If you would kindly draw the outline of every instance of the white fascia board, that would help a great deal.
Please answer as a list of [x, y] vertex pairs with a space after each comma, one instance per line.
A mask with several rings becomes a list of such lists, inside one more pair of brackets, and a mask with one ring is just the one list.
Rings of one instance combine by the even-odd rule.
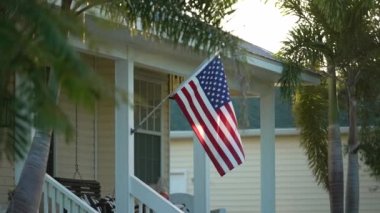
[[[296, 128], [276, 128], [275, 131], [275, 135], [278, 136], [287, 136], [298, 135], [300, 134], [300, 130]], [[170, 131], [170, 139], [183, 139], [192, 138], [193, 136], [193, 131], [187, 130], [189, 131]], [[242, 137], [246, 137], [259, 136], [261, 135], [261, 130], [259, 129], [247, 129], [245, 130], [239, 130], [239, 132]], [[341, 127], [340, 130], [341, 133], [346, 134], [348, 133], [348, 127]]]
[[196, 64], [191, 64], [181, 60], [176, 60], [172, 58], [170, 58], [164, 55], [154, 54], [156, 53], [150, 53], [143, 51], [138, 51], [136, 47], [135, 52], [135, 63], [144, 66], [151, 67], [158, 70], [169, 73], [178, 75], [185, 76], [185, 77], [191, 74], [194, 69], [196, 68]]
[[71, 37], [70, 36], [68, 40], [70, 45], [80, 52], [92, 54], [111, 59], [116, 60], [123, 60], [127, 59], [128, 52], [127, 51], [127, 47], [123, 48], [124, 46], [117, 48], [109, 45], [106, 47], [99, 44], [96, 45], [96, 48], [92, 48], [85, 42], [84, 42], [77, 38]]
[[[249, 56], [248, 54], [247, 59], [247, 63], [266, 70], [273, 72], [273, 74], [276, 74], [281, 75], [283, 70], [283, 66], [280, 62], [268, 59], [263, 59], [259, 57], [253, 55]], [[305, 71], [301, 73], [301, 79], [304, 83], [319, 84], [320, 84], [320, 79], [318, 74], [310, 73]]]
[[248, 54], [247, 58], [247, 62], [248, 64], [256, 66], [273, 72], [277, 74], [281, 74], [282, 72], [283, 67], [282, 67], [281, 63], [277, 62], [269, 62], [266, 60], [261, 59], [252, 55], [250, 57]]

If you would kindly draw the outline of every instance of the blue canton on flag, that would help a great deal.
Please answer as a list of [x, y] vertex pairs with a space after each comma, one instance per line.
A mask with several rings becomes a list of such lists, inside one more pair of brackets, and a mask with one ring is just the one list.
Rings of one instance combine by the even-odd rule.
[[224, 69], [222, 65], [220, 60], [214, 60], [207, 66], [197, 76], [199, 82], [210, 102], [215, 109], [217, 109], [225, 103], [230, 101], [230, 96], [227, 85], [227, 81], [225, 76]]

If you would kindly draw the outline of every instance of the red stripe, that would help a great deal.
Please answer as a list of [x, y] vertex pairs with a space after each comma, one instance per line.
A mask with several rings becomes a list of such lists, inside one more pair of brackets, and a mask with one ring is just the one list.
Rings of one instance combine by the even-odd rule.
[[[220, 111], [218, 113], [223, 121], [224, 124], [225, 122], [226, 127], [233, 137], [235, 141], [243, 155], [245, 158], [245, 156], [241, 142], [241, 140], [236, 129], [233, 128], [230, 124], [227, 118], [224, 114], [224, 113]], [[230, 104], [225, 104], [224, 106], [230, 115], [233, 115], [233, 116], [230, 117], [235, 117], [232, 109]]]
[[[214, 146], [215, 148], [222, 158], [227, 165], [230, 171], [231, 170], [234, 168], [234, 167], [230, 160], [227, 156], [226, 154], [221, 148], [214, 137], [214, 136], [207, 127], [202, 117], [198, 112], [197, 108], [196, 108], [188, 90], [186, 89], [182, 90], [183, 93], [189, 101], [189, 104], [193, 112], [201, 126], [207, 135], [209, 139]], [[202, 108], [205, 113], [208, 109], [209, 108], [207, 108]], [[198, 89], [196, 87], [194, 92]], [[194, 82], [189, 82], [192, 83]]]
[[[219, 124], [215, 121], [215, 119], [208, 110], [204, 110], [205, 113], [212, 126], [221, 139], [235, 159], [239, 165], [243, 162], [242, 161], [234, 148], [231, 143], [227, 138], [223, 131], [219, 128]], [[194, 82], [190, 82], [189, 84], [194, 91], [194, 93], [202, 109], [208, 109], [208, 108], [204, 102], [204, 100], [199, 93], [196, 86]]]
[[[176, 94], [173, 96], [180, 108], [189, 122], [193, 130], [197, 136], [199, 140], [206, 152], [216, 168], [218, 172], [222, 177], [225, 173], [224, 169], [221, 167], [218, 161], [213, 154], [207, 145], [204, 139], [195, 126], [195, 124], [190, 115], [180, 96], [177, 94]], [[185, 89], [187, 88], [183, 88], [181, 90]]]
[[227, 110], [231, 116], [234, 122], [236, 127], [238, 126], [238, 125], [235, 113], [233, 109], [233, 107], [232, 109], [229, 103], [230, 103], [229, 101], [228, 106], [229, 107], [226, 107]]

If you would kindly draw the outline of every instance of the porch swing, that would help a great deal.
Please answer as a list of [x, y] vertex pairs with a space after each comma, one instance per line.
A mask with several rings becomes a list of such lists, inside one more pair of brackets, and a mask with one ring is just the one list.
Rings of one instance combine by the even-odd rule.
[[[99, 182], [95, 180], [83, 179], [79, 170], [78, 157], [78, 107], [76, 104], [75, 109], [75, 163], [75, 171], [73, 175], [73, 178], [69, 178], [53, 177], [68, 189], [79, 197], [85, 197], [92, 198], [98, 200], [100, 199], [101, 195], [101, 190], [100, 184]], [[77, 177], [78, 175], [79, 179]]]

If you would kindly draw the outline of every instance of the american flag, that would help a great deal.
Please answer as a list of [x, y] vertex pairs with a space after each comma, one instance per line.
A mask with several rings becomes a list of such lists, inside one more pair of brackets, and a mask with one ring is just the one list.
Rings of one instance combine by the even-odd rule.
[[245, 156], [240, 136], [237, 127], [237, 121], [230, 97], [229, 91], [223, 65], [219, 56], [216, 56], [180, 86], [172, 97], [176, 100], [180, 108], [188, 120], [197, 137], [220, 175], [222, 176], [237, 166], [243, 163]]

